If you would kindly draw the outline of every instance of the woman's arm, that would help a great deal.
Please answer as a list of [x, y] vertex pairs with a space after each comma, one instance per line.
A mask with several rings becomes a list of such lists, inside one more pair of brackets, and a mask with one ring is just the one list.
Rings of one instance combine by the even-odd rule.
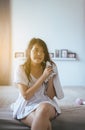
[[48, 67], [47, 69], [46, 67], [43, 73], [40, 77], [33, 85], [33, 86], [30, 87], [20, 83], [19, 82], [18, 86], [21, 92], [21, 93], [25, 99], [25, 100], [29, 100], [35, 93], [40, 87], [45, 80], [52, 72], [52, 67]]
[[47, 90], [46, 93], [49, 98], [53, 99], [54, 96], [56, 96], [56, 94], [53, 83], [53, 77], [49, 79], [48, 84]]
[[30, 87], [23, 84], [18, 84], [19, 90], [20, 88], [21, 93], [25, 99], [25, 100], [29, 100], [35, 93], [39, 88], [43, 82], [44, 80], [44, 76], [43, 75], [33, 84], [34, 85]]

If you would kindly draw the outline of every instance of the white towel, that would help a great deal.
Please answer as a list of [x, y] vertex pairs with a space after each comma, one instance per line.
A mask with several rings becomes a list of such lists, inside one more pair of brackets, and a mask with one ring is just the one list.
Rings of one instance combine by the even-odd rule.
[[53, 66], [53, 72], [45, 81], [45, 83], [49, 81], [48, 80], [52, 77], [53, 77], [53, 84], [55, 89], [56, 95], [56, 96], [58, 99], [62, 99], [64, 96], [63, 90], [61, 85], [58, 73], [57, 66], [53, 64], [53, 65], [50, 64], [50, 62], [47, 62], [46, 65], [47, 66]]

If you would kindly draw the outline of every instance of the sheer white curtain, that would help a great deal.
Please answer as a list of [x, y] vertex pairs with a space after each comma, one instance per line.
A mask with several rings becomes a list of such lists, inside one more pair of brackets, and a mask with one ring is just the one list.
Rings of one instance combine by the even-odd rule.
[[0, 0], [0, 85], [10, 85], [11, 76], [10, 75], [11, 69], [10, 71], [11, 67], [11, 15], [10, 4], [10, 0]]

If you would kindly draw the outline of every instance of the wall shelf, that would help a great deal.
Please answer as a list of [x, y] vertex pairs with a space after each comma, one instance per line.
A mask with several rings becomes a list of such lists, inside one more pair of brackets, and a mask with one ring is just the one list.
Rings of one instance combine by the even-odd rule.
[[[77, 58], [52, 58], [53, 61], [77, 61]], [[20, 61], [25, 61], [26, 59], [26, 57], [18, 57], [14, 59]]]
[[76, 61], [78, 59], [74, 58], [52, 58], [53, 61]]

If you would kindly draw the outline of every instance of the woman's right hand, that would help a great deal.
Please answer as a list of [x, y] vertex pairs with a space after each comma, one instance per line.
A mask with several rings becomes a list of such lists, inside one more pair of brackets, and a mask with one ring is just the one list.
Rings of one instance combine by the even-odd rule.
[[50, 67], [46, 67], [43, 73], [43, 76], [45, 79], [48, 78], [49, 75], [52, 74], [53, 70], [52, 66], [48, 66]]

